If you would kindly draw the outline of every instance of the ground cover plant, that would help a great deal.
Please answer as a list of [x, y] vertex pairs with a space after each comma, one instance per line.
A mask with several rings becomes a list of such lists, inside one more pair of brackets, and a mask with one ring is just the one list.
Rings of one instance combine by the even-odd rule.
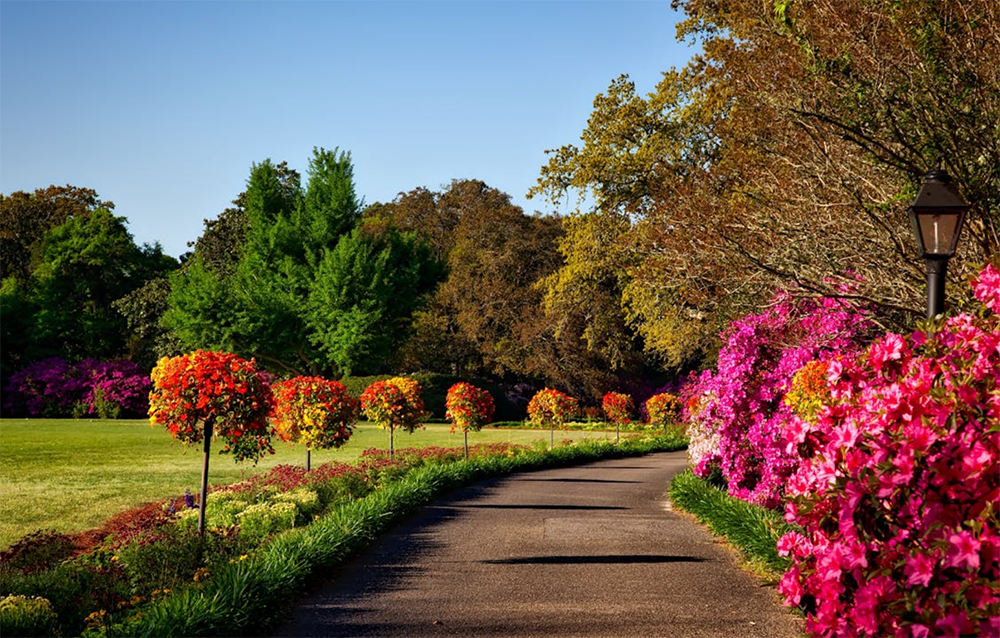
[[[608, 432], [615, 432], [614, 424], [602, 418], [594, 418], [581, 420], [577, 419], [571, 420], [562, 424], [561, 429], [565, 431]], [[487, 430], [492, 428], [509, 429], [534, 430], [540, 429], [540, 425], [529, 420], [524, 421], [496, 421], [486, 426]], [[639, 421], [632, 421], [619, 427], [620, 431], [635, 432], [641, 432], [655, 430], [662, 430], [662, 426], [656, 426]], [[679, 431], [684, 432], [682, 427]]]
[[725, 489], [696, 476], [689, 470], [674, 477], [669, 485], [669, 496], [672, 502], [681, 509], [695, 515], [698, 520], [708, 526], [713, 533], [724, 538], [733, 546], [740, 550], [747, 561], [758, 573], [777, 583], [789, 565], [789, 560], [778, 553], [777, 544], [785, 533], [799, 528], [786, 522], [780, 512], [759, 506], [728, 495]]
[[[66, 534], [95, 528], [115, 513], [146, 502], [184, 493], [187, 488], [196, 493], [202, 466], [201, 449], [178, 446], [165, 428], [151, 428], [148, 420], [0, 419], [0, 483], [5, 491], [0, 503], [0, 549], [5, 548], [22, 536], [37, 529], [54, 529]], [[210, 482], [224, 484], [239, 481], [281, 465], [302, 465], [301, 446], [275, 442], [275, 454], [263, 457], [256, 463], [235, 463], [230, 459], [217, 459], [212, 464]], [[313, 464], [354, 462], [368, 448], [388, 449], [388, 432], [364, 421], [356, 424], [349, 444], [339, 448], [313, 450]], [[406, 438], [408, 447], [453, 447], [462, 445], [462, 433], [451, 433], [449, 424], [427, 423]], [[487, 427], [476, 435], [477, 442], [533, 445], [548, 435], [536, 429], [498, 430]], [[562, 437], [574, 440], [605, 439], [608, 434], [568, 430]]]
[[[384, 450], [365, 453], [357, 465], [325, 464], [309, 472], [301, 467], [283, 466], [240, 483], [217, 489], [208, 497], [209, 532], [204, 538], [194, 532], [194, 497], [183, 497], [124, 512], [106, 525], [91, 547], [68, 546], [64, 535], [55, 534], [26, 539], [5, 552], [0, 564], [0, 594], [21, 597], [8, 604], [44, 597], [55, 611], [62, 634], [127, 635], [243, 635], [251, 626], [259, 632], [261, 619], [271, 623], [317, 570], [337, 564], [393, 522], [448, 489], [500, 473], [576, 463], [607, 456], [624, 456], [683, 447], [684, 439], [646, 436], [623, 441], [620, 445], [598, 442], [556, 447], [554, 451], [507, 444], [474, 446], [465, 462], [462, 448], [399, 449], [392, 458]], [[23, 617], [20, 606], [10, 622]]]

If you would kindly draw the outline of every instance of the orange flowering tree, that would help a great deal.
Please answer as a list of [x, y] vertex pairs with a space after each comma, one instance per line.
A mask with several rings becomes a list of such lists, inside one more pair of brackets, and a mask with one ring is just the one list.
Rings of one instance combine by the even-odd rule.
[[607, 392], [602, 399], [602, 408], [608, 420], [612, 422], [616, 425], [616, 440], [620, 439], [620, 427], [631, 423], [634, 417], [635, 411], [635, 405], [632, 397], [626, 394], [617, 392]]
[[446, 396], [446, 411], [445, 416], [453, 423], [451, 431], [459, 428], [463, 431], [464, 437], [465, 457], [468, 458], [468, 431], [480, 431], [484, 425], [489, 422], [495, 411], [495, 403], [489, 392], [466, 382], [459, 382], [450, 387]]
[[405, 377], [395, 377], [387, 380], [373, 382], [361, 395], [361, 409], [365, 416], [383, 429], [388, 429], [390, 434], [390, 455], [394, 454], [394, 430], [400, 428], [412, 433], [420, 424], [421, 419], [426, 416], [419, 383], [413, 379]]
[[272, 391], [261, 377], [254, 361], [247, 361], [233, 354], [198, 350], [181, 356], [161, 359], [151, 373], [153, 388], [150, 394], [149, 416], [152, 425], [160, 424], [166, 427], [173, 437], [187, 444], [203, 442], [204, 458], [199, 523], [199, 532], [204, 533], [204, 514], [206, 501], [210, 445], [214, 435], [226, 441], [221, 453], [231, 453], [236, 461], [257, 460], [266, 453], [274, 453], [271, 444], [272, 429], [267, 419], [273, 407]]
[[668, 426], [676, 424], [679, 420], [682, 407], [682, 402], [678, 397], [670, 393], [660, 393], [649, 398], [646, 403], [646, 409], [648, 416], [648, 422], [651, 428], [661, 428], [666, 435]]
[[554, 446], [554, 430], [555, 426], [563, 427], [567, 420], [577, 415], [579, 411], [579, 405], [577, 399], [555, 389], [546, 388], [537, 392], [530, 401], [527, 408], [530, 422], [543, 426], [547, 424], [550, 428], [550, 447]]
[[353, 433], [353, 426], [358, 416], [358, 401], [349, 395], [343, 384], [318, 377], [299, 376], [277, 383], [273, 387], [276, 405], [271, 418], [276, 432], [285, 441], [303, 443], [307, 450], [307, 471], [311, 469], [311, 449], [325, 449], [338, 448], [346, 443]]

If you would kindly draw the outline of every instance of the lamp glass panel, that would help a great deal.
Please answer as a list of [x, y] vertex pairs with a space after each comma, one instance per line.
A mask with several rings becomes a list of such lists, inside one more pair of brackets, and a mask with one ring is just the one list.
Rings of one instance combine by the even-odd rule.
[[934, 255], [946, 255], [951, 253], [954, 234], [959, 218], [957, 214], [928, 214], [918, 214], [918, 220], [922, 237], [923, 246], [925, 254]]

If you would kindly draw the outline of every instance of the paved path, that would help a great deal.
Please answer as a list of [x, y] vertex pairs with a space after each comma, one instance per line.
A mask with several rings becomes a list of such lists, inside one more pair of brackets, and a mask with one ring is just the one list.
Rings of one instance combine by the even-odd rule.
[[670, 477], [687, 465], [684, 452], [600, 462], [577, 467], [520, 474], [488, 481], [461, 490], [423, 510], [331, 576], [331, 583], [300, 603], [290, 623], [278, 629], [277, 636], [396, 636], [412, 638], [427, 636], [573, 636], [625, 638], [629, 636], [793, 638], [800, 633], [799, 621], [778, 605], [774, 589], [761, 586], [737, 567], [735, 557], [697, 524], [668, 510], [663, 494]]

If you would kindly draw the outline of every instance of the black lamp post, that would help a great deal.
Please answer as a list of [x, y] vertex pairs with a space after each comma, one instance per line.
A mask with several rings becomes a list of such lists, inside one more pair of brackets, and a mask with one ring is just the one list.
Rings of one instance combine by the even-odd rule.
[[945, 280], [948, 261], [955, 253], [966, 212], [970, 207], [963, 199], [953, 184], [949, 175], [939, 166], [926, 175], [915, 200], [908, 210], [917, 242], [926, 264], [927, 274], [927, 317], [932, 318], [944, 312], [945, 304]]

